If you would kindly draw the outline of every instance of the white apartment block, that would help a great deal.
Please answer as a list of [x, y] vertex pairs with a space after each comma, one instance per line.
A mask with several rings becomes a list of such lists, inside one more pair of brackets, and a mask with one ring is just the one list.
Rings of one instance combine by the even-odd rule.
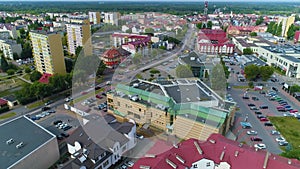
[[89, 12], [88, 15], [89, 15], [89, 19], [90, 23], [96, 24], [100, 24], [101, 16], [100, 17], [100, 12]]
[[265, 46], [264, 47], [260, 47], [257, 52], [258, 56], [263, 58], [267, 60], [267, 64], [279, 67], [280, 68], [286, 72], [285, 75], [291, 77], [295, 78], [300, 79], [300, 50], [299, 46], [297, 49], [299, 50], [289, 48], [268, 46], [270, 47]]
[[91, 38], [90, 25], [84, 24], [66, 24], [67, 35], [68, 39], [68, 47], [69, 53], [74, 54], [75, 54], [76, 50], [76, 48], [80, 46], [84, 48], [84, 51], [86, 55], [88, 55], [92, 54], [91, 42]]
[[0, 49], [3, 53], [4, 57], [9, 59], [13, 60], [13, 53], [17, 53], [18, 55], [19, 57], [22, 51], [22, 48], [20, 44], [18, 44], [14, 41], [10, 40], [0, 40]]
[[120, 17], [119, 13], [115, 12], [110, 12], [108, 13], [104, 13], [104, 17], [103, 22], [106, 23], [118, 26], [119, 15]]

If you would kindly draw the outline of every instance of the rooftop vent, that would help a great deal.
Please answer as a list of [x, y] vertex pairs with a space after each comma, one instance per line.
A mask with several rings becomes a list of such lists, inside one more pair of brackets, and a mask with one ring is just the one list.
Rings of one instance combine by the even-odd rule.
[[176, 159], [180, 161], [180, 162], [184, 164], [185, 162], [185, 160], [183, 158], [178, 155], [176, 155]]
[[269, 152], [266, 152], [266, 154], [263, 165], [263, 169], [266, 169], [267, 167], [268, 160], [269, 156]]
[[176, 148], [178, 148], [178, 144], [177, 146], [175, 143], [173, 143], [173, 147]]
[[239, 147], [242, 147], [243, 145], [243, 143], [241, 143], [240, 142]]
[[172, 168], [176, 169], [177, 167], [177, 165], [175, 163], [168, 159], [166, 159], [166, 163], [168, 163]]
[[6, 141], [7, 146], [8, 145], [15, 143], [14, 142], [14, 140], [12, 138]]
[[190, 60], [194, 61], [195, 59], [195, 57], [190, 57]]
[[290, 165], [292, 161], [290, 160], [292, 159], [288, 159], [288, 164]]
[[199, 145], [195, 140], [194, 143], [194, 144], [199, 154], [202, 155], [203, 153], [203, 152]]
[[140, 169], [151, 169], [151, 167], [150, 166], [140, 165]]
[[157, 156], [153, 154], [145, 154], [145, 157], [154, 158]]
[[23, 141], [22, 143], [21, 141], [17, 146], [16, 144], [16, 148], [19, 149], [23, 147], [24, 145]]
[[223, 160], [225, 154], [225, 150], [224, 152], [223, 150], [220, 156], [220, 160]]
[[239, 153], [239, 151], [235, 151], [235, 157], [237, 157]]
[[216, 142], [215, 140], [211, 139], [208, 141], [211, 142], [213, 144], [217, 143]]

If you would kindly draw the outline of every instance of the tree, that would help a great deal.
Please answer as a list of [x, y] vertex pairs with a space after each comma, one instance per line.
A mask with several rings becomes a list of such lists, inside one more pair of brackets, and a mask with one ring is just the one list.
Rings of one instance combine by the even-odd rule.
[[25, 73], [30, 73], [31, 71], [32, 70], [28, 67], [25, 68]]
[[273, 74], [274, 72], [274, 68], [270, 66], [261, 66], [260, 69], [260, 76], [261, 76], [263, 81], [267, 81]]
[[33, 83], [34, 82], [38, 80], [42, 77], [42, 74], [41, 73], [37, 71], [33, 71], [30, 75], [30, 79]]
[[264, 20], [262, 16], [260, 16], [256, 21], [256, 25], [260, 25]]
[[187, 65], [178, 65], [176, 68], [176, 76], [179, 78], [186, 78], [193, 77], [193, 74], [191, 70], [191, 67]]
[[63, 33], [65, 34], [62, 36], [62, 43], [63, 47], [66, 46], [67, 46], [67, 33]]
[[276, 33], [275, 35], [278, 36], [282, 36], [282, 23], [281, 21], [277, 28]]
[[19, 59], [19, 55], [18, 54], [14, 52], [13, 54], [13, 58], [14, 60], [18, 60]]
[[73, 70], [73, 66], [75, 66], [73, 64], [73, 60], [69, 58], [64, 58], [65, 62], [66, 72], [69, 73]]
[[106, 68], [106, 67], [105, 63], [101, 60], [96, 73], [97, 76], [103, 75]]
[[32, 58], [33, 57], [32, 52], [32, 48], [29, 42], [27, 42], [23, 44], [22, 47], [21, 58]]
[[249, 55], [253, 54], [253, 52], [251, 48], [247, 47], [248, 48], [243, 49], [243, 54], [245, 55]]
[[132, 57], [132, 61], [135, 65], [136, 64], [140, 63], [142, 58], [142, 54], [138, 52], [136, 53], [135, 54], [133, 58]]
[[259, 66], [252, 64], [247, 66], [246, 66], [244, 70], [245, 75], [246, 73], [246, 78], [251, 81], [255, 79], [256, 79], [256, 77], [260, 74], [260, 70]]
[[203, 28], [202, 27], [202, 22], [200, 22], [196, 24], [196, 27], [199, 29]]
[[251, 80], [248, 84], [249, 88], [253, 88], [254, 86], [253, 80], [252, 82]]
[[272, 28], [272, 32], [271, 32], [274, 36], [276, 34], [278, 25], [275, 23]]
[[257, 36], [257, 33], [255, 32], [251, 32], [250, 35], [252, 37]]
[[151, 68], [150, 71], [151, 74], [159, 74], [160, 72], [160, 71], [154, 68]]
[[227, 82], [223, 68], [222, 64], [216, 64], [213, 68], [210, 76], [211, 82], [211, 86], [213, 90], [218, 90], [218, 91], [222, 90], [221, 91], [226, 89], [226, 82]]
[[145, 33], [154, 33], [155, 32], [153, 28], [146, 28], [145, 31]]
[[143, 79], [143, 76], [140, 74], [136, 74], [136, 78], [139, 79]]
[[291, 94], [295, 93], [296, 92], [300, 92], [300, 86], [298, 85], [294, 85], [292, 86], [291, 86], [289, 90]]
[[208, 21], [207, 23], [207, 27], [208, 29], [212, 29], [212, 25], [213, 27], [212, 21]]
[[9, 69], [9, 65], [5, 57], [2, 55], [1, 58], [0, 66], [1, 70], [5, 72]]
[[[82, 46], [78, 46], [75, 50], [75, 54], [77, 58], [80, 54], [82, 50], [82, 52], [84, 51], [82, 49], [84, 48]], [[83, 54], [83, 56], [84, 56], [84, 55]]]
[[292, 40], [294, 38], [295, 32], [295, 27], [293, 23], [289, 28], [287, 32], [287, 39]]
[[269, 23], [267, 28], [267, 32], [274, 34], [273, 33], [273, 28], [275, 24], [275, 22], [273, 21]]
[[9, 69], [5, 72], [9, 75], [11, 75], [15, 74], [15, 70], [13, 69]]

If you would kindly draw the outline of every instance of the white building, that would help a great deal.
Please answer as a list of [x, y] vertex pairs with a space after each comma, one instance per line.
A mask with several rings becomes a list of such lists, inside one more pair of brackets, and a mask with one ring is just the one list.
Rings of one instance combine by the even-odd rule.
[[0, 40], [0, 49], [3, 53], [4, 57], [12, 60], [14, 59], [13, 56], [14, 53], [18, 54], [18, 56], [20, 56], [22, 51], [22, 49], [21, 44], [17, 44], [15, 41], [11, 40]]
[[118, 26], [118, 22], [120, 15], [119, 13], [115, 12], [110, 12], [108, 13], [104, 13], [104, 15], [103, 22], [106, 23]]
[[100, 17], [100, 12], [89, 12], [88, 15], [89, 15], [89, 19], [90, 23], [95, 24], [100, 24], [101, 16]]

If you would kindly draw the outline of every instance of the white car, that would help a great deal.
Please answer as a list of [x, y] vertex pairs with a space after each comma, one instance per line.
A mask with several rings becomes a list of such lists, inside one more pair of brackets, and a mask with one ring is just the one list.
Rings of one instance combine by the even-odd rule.
[[276, 140], [278, 142], [282, 142], [286, 141], [285, 138], [281, 137], [277, 137]]
[[246, 134], [251, 135], [257, 135], [257, 131], [251, 130], [250, 130], [246, 132], [248, 133]]
[[266, 149], [266, 145], [262, 143], [258, 143], [260, 144], [255, 144], [254, 147], [260, 149]]
[[73, 100], [73, 98], [69, 97], [65, 99], [65, 102], [69, 102]]
[[129, 161], [125, 163], [128, 167], [133, 167], [134, 163], [133, 161]]

